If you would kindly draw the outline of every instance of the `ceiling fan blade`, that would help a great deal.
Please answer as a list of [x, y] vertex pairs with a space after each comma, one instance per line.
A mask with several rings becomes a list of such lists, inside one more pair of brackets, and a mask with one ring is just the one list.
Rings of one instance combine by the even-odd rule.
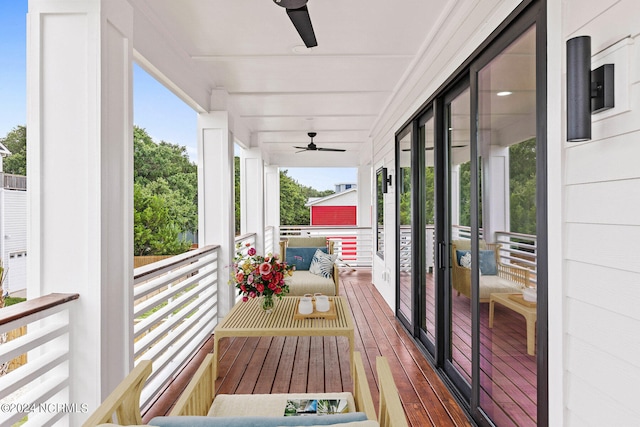
[[309, 48], [317, 46], [317, 42], [310, 18], [307, 6], [306, 5], [297, 9], [285, 9], [290, 19], [308, 49]]
[[294, 148], [304, 150], [308, 150], [308, 147], [304, 147], [294, 146]]
[[345, 149], [341, 149], [325, 148], [319, 148], [316, 150], [321, 151], [326, 151], [339, 152], [343, 152], [347, 151]]

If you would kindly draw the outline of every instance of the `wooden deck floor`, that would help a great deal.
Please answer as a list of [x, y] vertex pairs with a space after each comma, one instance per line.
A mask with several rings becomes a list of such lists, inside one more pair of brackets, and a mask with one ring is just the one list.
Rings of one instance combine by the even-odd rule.
[[[397, 321], [392, 311], [372, 284], [370, 270], [341, 271], [341, 294], [347, 297], [356, 325], [355, 348], [363, 355], [369, 383], [377, 409], [378, 402], [375, 369], [375, 358], [380, 355], [387, 356], [410, 425], [418, 427], [431, 426], [466, 426], [471, 425], [465, 414], [416, 346]], [[232, 338], [220, 340], [221, 359], [219, 376], [216, 386], [219, 393], [262, 393], [351, 391], [352, 387], [349, 369], [348, 343], [345, 337], [263, 337], [259, 338]], [[167, 414], [203, 357], [213, 347], [210, 339], [195, 359], [146, 413], [143, 419], [147, 421], [155, 416]]]

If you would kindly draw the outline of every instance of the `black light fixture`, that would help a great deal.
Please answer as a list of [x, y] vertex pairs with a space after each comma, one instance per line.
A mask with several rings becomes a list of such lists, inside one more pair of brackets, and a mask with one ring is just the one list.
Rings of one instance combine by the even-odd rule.
[[614, 107], [614, 64], [606, 64], [591, 72], [591, 38], [587, 36], [580, 36], [568, 40], [566, 44], [567, 54], [567, 140], [573, 142], [591, 140], [591, 115]]
[[382, 192], [386, 194], [388, 191], [388, 186], [392, 186], [392, 176], [388, 174], [388, 170], [385, 166], [381, 169], [382, 173]]

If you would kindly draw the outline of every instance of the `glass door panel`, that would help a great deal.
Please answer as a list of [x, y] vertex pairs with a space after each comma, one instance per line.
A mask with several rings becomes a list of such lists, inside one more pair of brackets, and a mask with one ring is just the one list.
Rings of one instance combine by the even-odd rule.
[[414, 324], [413, 317], [413, 274], [413, 244], [418, 241], [414, 239], [412, 226], [413, 210], [412, 202], [413, 196], [412, 154], [412, 133], [408, 131], [398, 139], [398, 168], [397, 178], [398, 204], [399, 246], [398, 250], [399, 256], [399, 275], [397, 295], [397, 309], [399, 317], [411, 330]]
[[449, 220], [448, 234], [451, 244], [447, 254], [450, 258], [449, 263], [448, 291], [450, 296], [449, 333], [447, 347], [447, 359], [460, 380], [458, 386], [469, 394], [472, 381], [472, 358], [471, 277], [469, 268], [462, 267], [465, 263], [458, 258], [458, 251], [469, 250], [470, 246], [471, 169], [470, 164], [471, 155], [470, 146], [470, 90], [467, 88], [445, 106], [446, 143], [448, 152], [448, 164], [449, 190], [448, 194]]
[[434, 120], [432, 116], [425, 124], [419, 127], [419, 147], [424, 147], [425, 158], [424, 162], [424, 191], [423, 195], [424, 205], [424, 220], [425, 224], [424, 237], [425, 241], [424, 252], [425, 263], [423, 291], [424, 299], [421, 314], [421, 329], [425, 333], [428, 342], [435, 343], [436, 312], [436, 304], [435, 255], [436, 251], [435, 232], [435, 148]]
[[[479, 403], [483, 411], [498, 425], [536, 426], [537, 422], [537, 369], [535, 348], [527, 348], [527, 342], [535, 342], [535, 332], [528, 336], [525, 318], [520, 311], [527, 309], [535, 313], [535, 307], [504, 291], [492, 293], [485, 292], [487, 283], [497, 280], [504, 284], [513, 286], [515, 293], [519, 285], [535, 286], [536, 196], [536, 32], [533, 26], [478, 72], [478, 151], [480, 228], [484, 231], [480, 241], [480, 378]], [[489, 318], [489, 298], [495, 299], [493, 317]], [[483, 255], [492, 255], [486, 265], [483, 261]]]

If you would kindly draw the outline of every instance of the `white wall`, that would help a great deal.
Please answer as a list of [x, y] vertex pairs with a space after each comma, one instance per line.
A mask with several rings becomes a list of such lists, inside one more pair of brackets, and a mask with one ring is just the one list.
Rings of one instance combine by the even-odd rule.
[[26, 259], [27, 237], [27, 192], [23, 191], [0, 189], [2, 196], [2, 207], [3, 235], [2, 260], [4, 268], [8, 268], [7, 275], [4, 285], [4, 289], [10, 292], [26, 289]]
[[640, 3], [635, 0], [566, 0], [564, 4], [562, 30], [563, 41], [579, 35], [589, 35], [592, 39], [592, 68], [605, 63], [615, 63], [616, 108], [593, 116], [592, 140], [584, 143], [564, 143], [564, 258], [565, 268], [563, 305], [564, 313], [564, 425], [637, 425], [640, 414], [637, 398], [637, 385], [640, 381], [640, 312], [637, 307], [640, 300], [640, 257], [633, 248], [640, 235], [640, 103]]

